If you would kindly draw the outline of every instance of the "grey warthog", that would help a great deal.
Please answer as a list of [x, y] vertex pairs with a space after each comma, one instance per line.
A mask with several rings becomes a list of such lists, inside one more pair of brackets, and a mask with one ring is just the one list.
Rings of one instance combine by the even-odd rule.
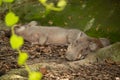
[[67, 45], [73, 42], [77, 37], [80, 32], [82, 35], [81, 37], [86, 37], [87, 35], [83, 32], [79, 30], [75, 29], [66, 29], [58, 27], [51, 27], [41, 26], [37, 26], [37, 23], [33, 21], [29, 23], [29, 24], [18, 27], [20, 28], [15, 28], [15, 33], [21, 36], [27, 41], [31, 42], [33, 44], [41, 44], [39, 45], [52, 44], [63, 45]]
[[84, 59], [86, 55], [90, 53], [91, 52], [95, 51], [101, 48], [109, 45], [110, 44], [109, 40], [105, 38], [101, 38], [97, 39], [97, 38], [86, 37], [80, 40], [79, 38], [69, 45], [66, 53], [65, 56], [68, 60], [75, 60]]
[[[100, 41], [100, 38], [99, 40], [98, 38], [98, 42], [94, 42], [97, 41], [97, 39], [92, 38], [88, 37], [85, 33], [79, 30], [75, 29], [66, 29], [58, 27], [52, 27], [40, 26], [39, 27], [35, 21], [33, 21], [28, 24], [21, 26], [17, 28], [16, 26], [15, 31], [15, 33], [21, 36], [27, 41], [31, 42], [33, 44], [48, 45], [48, 44], [57, 45], [68, 45], [68, 48], [66, 53], [65, 56], [68, 60], [75, 60], [80, 59], [83, 55], [87, 55], [90, 51], [93, 51], [100, 47], [101, 44], [103, 47], [105, 43], [106, 44], [105, 40], [104, 39]], [[100, 45], [98, 45], [99, 43]]]

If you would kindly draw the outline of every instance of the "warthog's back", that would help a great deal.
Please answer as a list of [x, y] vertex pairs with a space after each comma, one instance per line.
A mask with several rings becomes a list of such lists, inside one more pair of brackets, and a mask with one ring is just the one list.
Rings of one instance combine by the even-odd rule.
[[46, 36], [47, 37], [47, 41], [46, 44], [55, 44], [59, 45], [62, 44], [66, 44], [69, 42], [67, 40], [68, 30], [63, 28], [57, 27], [47, 27], [43, 26], [45, 27], [41, 27], [39, 28], [39, 32], [40, 32]]

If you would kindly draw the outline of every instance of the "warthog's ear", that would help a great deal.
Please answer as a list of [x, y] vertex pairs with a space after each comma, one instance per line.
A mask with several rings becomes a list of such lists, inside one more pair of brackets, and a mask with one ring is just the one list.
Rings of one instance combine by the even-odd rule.
[[74, 43], [78, 44], [80, 42], [80, 38], [82, 35], [81, 31], [79, 34], [78, 32], [78, 34], [74, 42]]
[[104, 47], [110, 45], [110, 43], [109, 39], [105, 38], [99, 38], [99, 39]]
[[75, 42], [78, 43], [82, 42], [86, 40], [87, 40], [88, 37], [87, 36], [84, 32], [79, 32], [79, 34], [78, 34], [76, 39]]
[[37, 21], [31, 21], [28, 25], [29, 27], [34, 26], [36, 26], [38, 24]]

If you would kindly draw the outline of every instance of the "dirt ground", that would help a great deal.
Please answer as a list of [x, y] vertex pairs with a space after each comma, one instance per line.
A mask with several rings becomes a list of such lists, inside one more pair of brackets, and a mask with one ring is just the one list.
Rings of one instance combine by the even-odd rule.
[[[72, 67], [65, 69], [67, 68], [56, 66], [60, 64], [65, 64], [71, 61], [66, 60], [64, 56], [65, 52], [66, 52], [67, 46], [63, 46], [47, 45], [43, 46], [37, 45], [32, 45], [28, 42], [25, 41], [25, 43], [23, 47], [20, 49], [23, 51], [28, 52], [29, 56], [29, 58], [27, 63], [29, 64], [44, 63], [48, 64], [54, 62], [56, 67], [51, 69], [46, 67], [42, 68], [40, 68], [40, 71], [44, 74], [43, 79], [44, 80], [120, 80], [120, 64], [116, 64], [115, 62], [106, 62], [106, 61], [99, 63], [95, 63], [88, 66], [82, 65], [78, 65], [80, 66], [76, 68]], [[19, 69], [20, 67], [19, 65], [18, 67], [16, 60], [17, 62], [18, 52], [14, 50], [10, 47], [9, 41], [10, 33], [10, 31], [8, 30], [0, 30], [0, 76], [2, 76], [4, 75], [12, 69]]]

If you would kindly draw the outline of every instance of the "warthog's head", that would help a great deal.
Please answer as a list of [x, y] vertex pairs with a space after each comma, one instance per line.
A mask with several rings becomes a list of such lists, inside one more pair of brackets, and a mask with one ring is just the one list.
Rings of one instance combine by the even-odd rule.
[[20, 24], [16, 25], [15, 26], [15, 32], [18, 34], [20, 34], [24, 32], [31, 27], [35, 28], [34, 27], [38, 24], [37, 23], [36, 21], [31, 21], [30, 23], [23, 25]]
[[66, 59], [71, 60], [77, 60], [84, 59], [86, 55], [93, 51], [97, 51], [96, 50], [105, 46], [109, 45], [109, 40], [105, 38], [99, 38], [99, 39], [87, 37], [84, 37], [80, 38], [75, 41], [69, 45], [65, 55]]
[[88, 43], [89, 45], [88, 36], [83, 33], [80, 32], [77, 37], [76, 40], [71, 43], [70, 44], [68, 47], [65, 55], [66, 59], [70, 60], [74, 60], [83, 59], [85, 55], [87, 55], [90, 51], [89, 47]]
[[39, 39], [38, 41], [39, 37], [39, 33], [38, 28], [40, 27], [37, 26], [37, 22], [35, 21], [31, 21], [31, 22], [27, 24], [20, 26], [22, 25], [16, 25], [15, 28], [15, 32], [16, 34], [21, 36], [27, 41], [32, 42], [30, 43], [34, 44], [38, 43]]
[[79, 42], [75, 42], [70, 44], [67, 49], [65, 56], [68, 60], [76, 60], [83, 59], [90, 51], [88, 44], [88, 42], [86, 41], [81, 42], [83, 41]]

